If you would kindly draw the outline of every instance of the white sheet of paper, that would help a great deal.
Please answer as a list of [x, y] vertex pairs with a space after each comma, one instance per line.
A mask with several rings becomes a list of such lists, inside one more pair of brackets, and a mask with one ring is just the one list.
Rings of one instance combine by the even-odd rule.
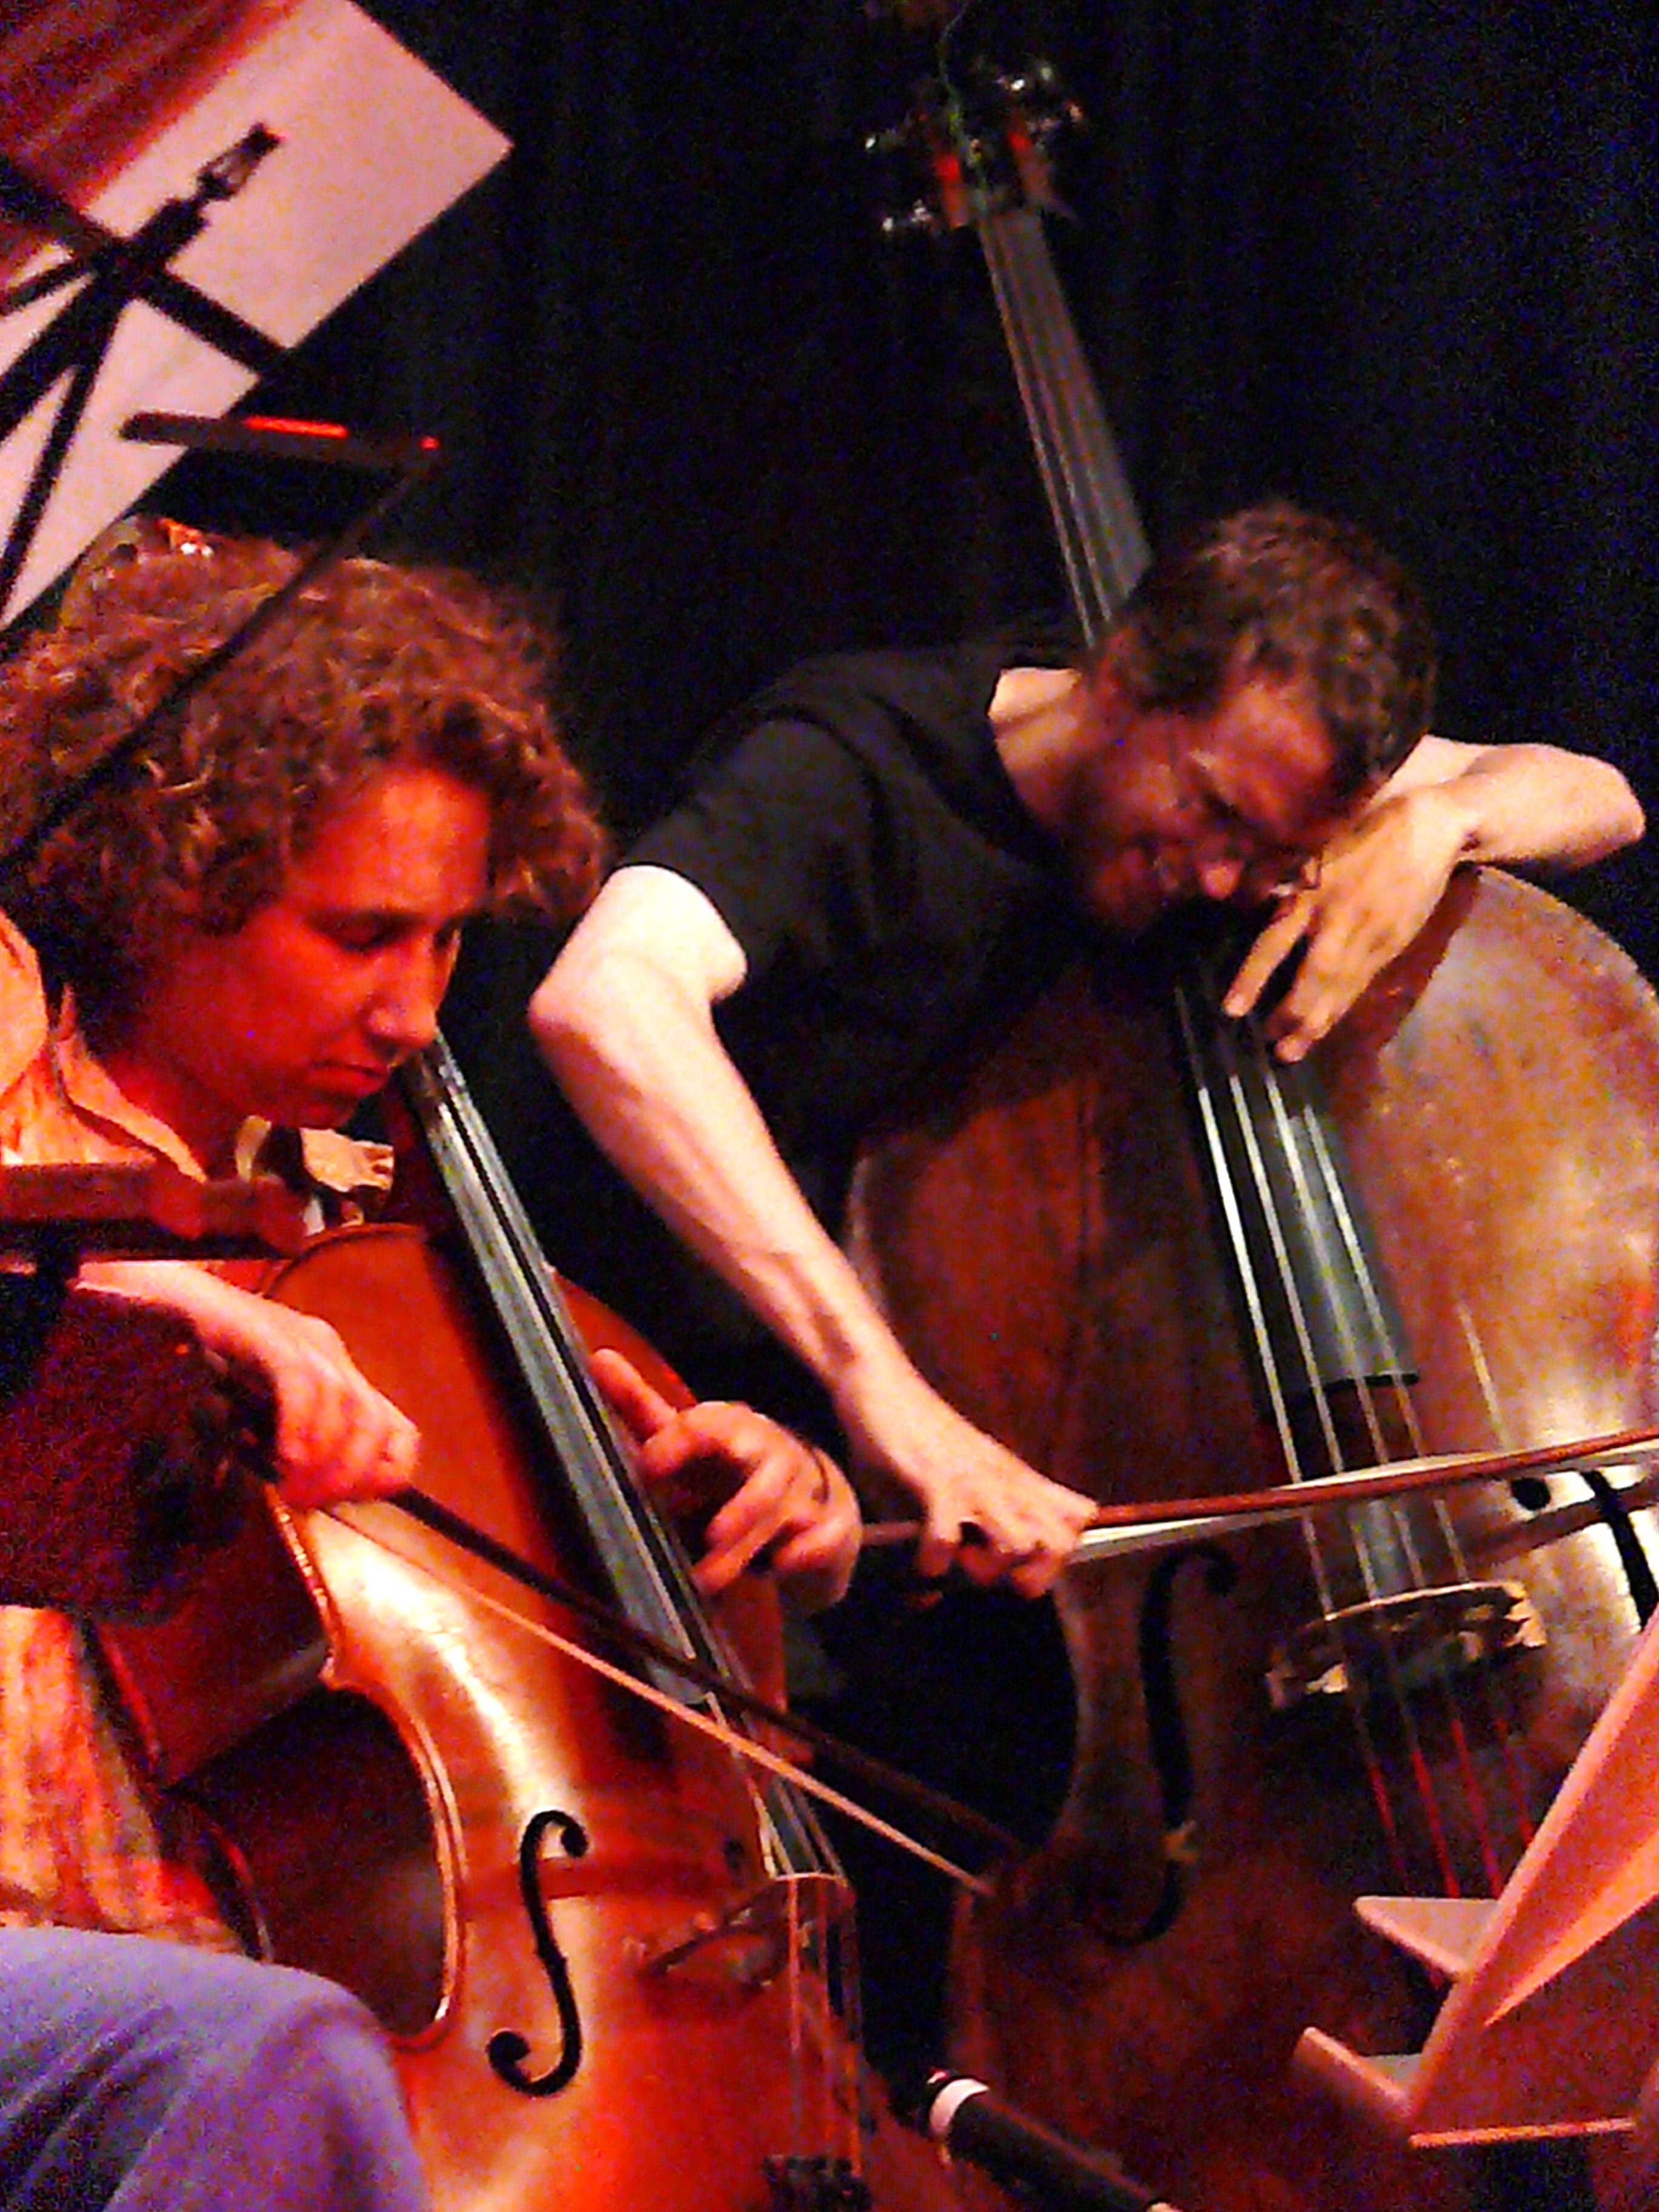
[[[299, 0], [78, 210], [122, 237], [131, 235], [168, 198], [189, 198], [202, 168], [262, 124], [283, 142], [260, 162], [240, 195], [211, 206], [206, 228], [168, 267], [285, 348], [296, 343], [505, 155], [509, 142], [348, 0]], [[23, 610], [177, 458], [175, 449], [124, 441], [120, 427], [140, 410], [217, 416], [251, 388], [252, 374], [140, 301], [125, 308], [3, 621]], [[0, 448], [0, 544], [12, 528], [64, 388], [60, 378]], [[0, 372], [15, 363], [82, 288], [83, 278], [0, 320]], [[63, 249], [51, 244], [11, 275], [14, 283], [63, 259]]]

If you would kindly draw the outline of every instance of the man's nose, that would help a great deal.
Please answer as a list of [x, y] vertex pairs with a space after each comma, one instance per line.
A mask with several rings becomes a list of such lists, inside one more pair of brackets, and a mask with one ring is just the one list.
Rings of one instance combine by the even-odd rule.
[[1198, 856], [1194, 863], [1194, 874], [1200, 895], [1210, 901], [1222, 902], [1232, 898], [1242, 885], [1248, 864], [1242, 857], [1222, 853]]
[[405, 1055], [427, 1048], [437, 1036], [439, 1010], [448, 978], [447, 963], [434, 959], [410, 959], [386, 977], [369, 1004], [367, 1025], [376, 1043]]

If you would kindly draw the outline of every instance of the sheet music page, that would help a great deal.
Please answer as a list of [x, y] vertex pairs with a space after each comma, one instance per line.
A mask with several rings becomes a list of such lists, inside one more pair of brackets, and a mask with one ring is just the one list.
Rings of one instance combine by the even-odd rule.
[[[509, 142], [348, 0], [20, 0], [0, 33], [0, 151], [105, 232], [130, 239], [170, 200], [190, 200], [201, 172], [261, 125], [278, 139], [233, 196], [206, 205], [204, 227], [166, 262], [167, 272], [286, 349], [302, 337], [505, 155]], [[174, 449], [124, 441], [120, 426], [139, 410], [218, 416], [251, 388], [258, 373], [142, 298], [123, 310], [0, 621], [18, 614], [173, 461]], [[0, 415], [0, 543], [12, 531], [70, 380], [68, 364], [12, 425]], [[0, 392], [23, 375], [93, 279], [82, 275], [0, 319]], [[0, 285], [14, 289], [64, 260], [66, 249], [51, 240], [30, 245], [19, 225], [0, 222]]]

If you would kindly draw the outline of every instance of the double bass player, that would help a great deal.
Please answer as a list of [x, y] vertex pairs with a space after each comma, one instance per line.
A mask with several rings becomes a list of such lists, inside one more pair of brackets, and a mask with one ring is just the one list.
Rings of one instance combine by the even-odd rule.
[[[1066, 1671], [1053, 1621], [1006, 1597], [1046, 1592], [1094, 1508], [963, 1419], [917, 1373], [835, 1240], [858, 1140], [972, 1037], [1009, 1020], [1096, 932], [1131, 939], [1183, 901], [1266, 905], [1268, 915], [1225, 997], [1228, 1015], [1248, 1014], [1286, 963], [1299, 963], [1265, 1022], [1285, 1060], [1305, 1054], [1425, 924], [1456, 867], [1478, 860], [1572, 867], [1638, 837], [1642, 811], [1613, 767], [1548, 744], [1474, 745], [1427, 735], [1435, 661], [1428, 620], [1413, 581], [1358, 530], [1277, 502], [1210, 525], [1153, 564], [1095, 656], [1083, 665], [1011, 637], [927, 653], [869, 653], [807, 664], [761, 695], [712, 750], [681, 806], [647, 834], [611, 878], [532, 1000], [532, 1029], [552, 1071], [611, 1159], [818, 1382], [860, 1467], [921, 1512], [920, 1569], [936, 1576], [950, 1563], [1005, 1591], [945, 1596], [933, 1618], [951, 1622], [927, 1658], [878, 1592], [842, 1611], [831, 1630], [834, 1657], [854, 1684], [842, 1726], [867, 1726], [901, 1759], [921, 1740], [921, 1704], [956, 1698], [936, 1724], [957, 1790], [972, 1793], [963, 1764], [1001, 1732], [1015, 1747], [988, 1785], [997, 1816], [1042, 1834], [1066, 1784], [1066, 1746], [1047, 1748], [1034, 1702]], [[890, 1999], [897, 2064], [937, 2043], [939, 2022], [915, 1996], [924, 1979], [915, 1910], [866, 1916], [875, 2042]], [[738, 1327], [682, 1359], [698, 1379], [758, 1355]], [[907, 1680], [874, 1677], [860, 1691], [860, 1650], [902, 1653]]]

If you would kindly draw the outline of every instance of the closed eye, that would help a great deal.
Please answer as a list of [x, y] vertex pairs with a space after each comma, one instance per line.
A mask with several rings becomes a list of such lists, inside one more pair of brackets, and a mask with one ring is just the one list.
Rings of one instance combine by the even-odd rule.
[[[422, 936], [428, 927], [422, 918], [404, 913], [377, 912], [322, 917], [315, 926], [320, 933], [343, 951], [364, 957]], [[462, 915], [441, 924], [432, 934], [433, 949], [441, 957], [447, 957], [455, 951], [469, 915]]]
[[366, 957], [398, 943], [408, 932], [410, 926], [404, 918], [377, 915], [371, 917], [354, 917], [324, 925], [321, 933], [343, 951]]

